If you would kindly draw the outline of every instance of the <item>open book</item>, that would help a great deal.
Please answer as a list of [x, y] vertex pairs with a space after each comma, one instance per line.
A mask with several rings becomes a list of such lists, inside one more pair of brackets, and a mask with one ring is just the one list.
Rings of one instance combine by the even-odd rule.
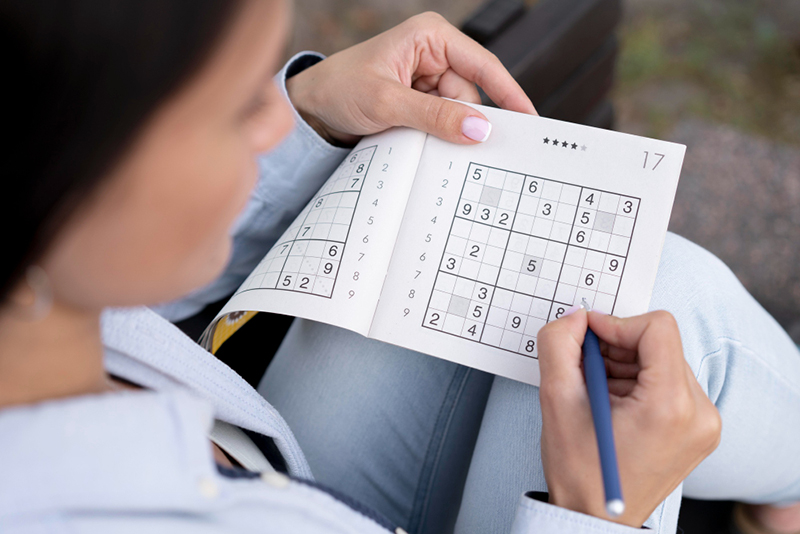
[[647, 312], [685, 151], [685, 146], [490, 108], [479, 107], [494, 126], [487, 143], [469, 146], [455, 145], [411, 129], [395, 129], [363, 138], [240, 287], [207, 330], [202, 343], [214, 350], [244, 311], [263, 311], [291, 315], [336, 325], [369, 337], [538, 386], [537, 331], [584, 298], [592, 308], [624, 317]]

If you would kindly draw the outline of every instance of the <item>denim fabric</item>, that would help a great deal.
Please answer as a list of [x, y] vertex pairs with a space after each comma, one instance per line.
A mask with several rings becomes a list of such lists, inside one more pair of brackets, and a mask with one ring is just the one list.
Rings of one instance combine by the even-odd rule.
[[[519, 497], [528, 490], [546, 491], [540, 456], [541, 416], [537, 388], [507, 379], [495, 378], [487, 401], [483, 402], [486, 385], [478, 378], [457, 397], [462, 408], [452, 404], [454, 381], [463, 373], [458, 365], [371, 340], [330, 326], [297, 320], [258, 389], [288, 420], [319, 481], [340, 489], [420, 533], [440, 531], [458, 513], [457, 533], [509, 532], [517, 513], [516, 532], [527, 515], [548, 508]], [[754, 502], [797, 501], [800, 497], [800, 353], [784, 331], [743, 288], [729, 269], [713, 255], [682, 238], [668, 234], [651, 301], [651, 309], [666, 309], [675, 315], [681, 332], [685, 355], [705, 391], [721, 412], [724, 424], [721, 444], [653, 514], [646, 524], [657, 532], [670, 533], [676, 530], [681, 495], [713, 499], [736, 499]], [[480, 427], [474, 449], [470, 439], [448, 439], [447, 433]], [[442, 425], [442, 411], [454, 414], [449, 425]], [[548, 515], [555, 521], [567, 521], [571, 515]], [[460, 485], [464, 471], [468, 474], [462, 497]], [[439, 509], [425, 505], [436, 498]]]

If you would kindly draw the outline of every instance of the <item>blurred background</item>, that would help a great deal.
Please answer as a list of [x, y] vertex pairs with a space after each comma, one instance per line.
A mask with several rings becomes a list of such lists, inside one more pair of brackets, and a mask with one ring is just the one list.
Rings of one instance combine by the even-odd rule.
[[800, 342], [800, 140], [800, 3], [796, 0], [498, 0], [296, 0], [295, 30], [289, 52], [309, 49], [329, 54], [368, 38], [422, 11], [435, 10], [496, 53], [522, 84], [542, 115], [684, 143], [688, 149], [669, 229], [706, 247], [726, 262], [755, 297], [782, 323], [796, 341]]

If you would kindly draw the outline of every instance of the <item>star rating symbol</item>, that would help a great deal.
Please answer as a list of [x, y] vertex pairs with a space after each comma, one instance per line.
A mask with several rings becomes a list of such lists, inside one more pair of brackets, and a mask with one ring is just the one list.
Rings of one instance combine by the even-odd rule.
[[578, 146], [576, 143], [572, 143], [571, 147], [573, 150], [577, 149], [577, 145]]
[[552, 144], [557, 146], [559, 143], [560, 142], [556, 139], [554, 139], [552, 143]]
[[568, 142], [567, 141], [563, 141], [562, 143], [562, 147], [566, 147], [568, 146]]
[[575, 142], [570, 142], [566, 140], [551, 139], [548, 137], [544, 137], [543, 140], [544, 144], [550, 144], [554, 146], [559, 147], [575, 150], [577, 150], [580, 146], [580, 150], [584, 152], [589, 148], [585, 145], [580, 145]]
[[549, 138], [545, 137], [543, 140], [543, 141], [545, 144], [549, 144], [550, 141]]
[[588, 148], [584, 145], [581, 146], [581, 151], [586, 151], [587, 149]]

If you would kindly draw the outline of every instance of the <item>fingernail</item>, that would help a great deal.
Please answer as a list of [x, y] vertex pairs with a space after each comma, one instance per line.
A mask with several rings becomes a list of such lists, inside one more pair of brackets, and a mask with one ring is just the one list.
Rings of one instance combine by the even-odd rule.
[[491, 123], [479, 117], [473, 116], [469, 116], [464, 119], [462, 123], [462, 132], [466, 137], [479, 142], [485, 142], [491, 133], [492, 127]]
[[568, 309], [562, 314], [562, 318], [563, 317], [571, 315], [580, 309], [582, 309], [582, 305], [574, 305]]

